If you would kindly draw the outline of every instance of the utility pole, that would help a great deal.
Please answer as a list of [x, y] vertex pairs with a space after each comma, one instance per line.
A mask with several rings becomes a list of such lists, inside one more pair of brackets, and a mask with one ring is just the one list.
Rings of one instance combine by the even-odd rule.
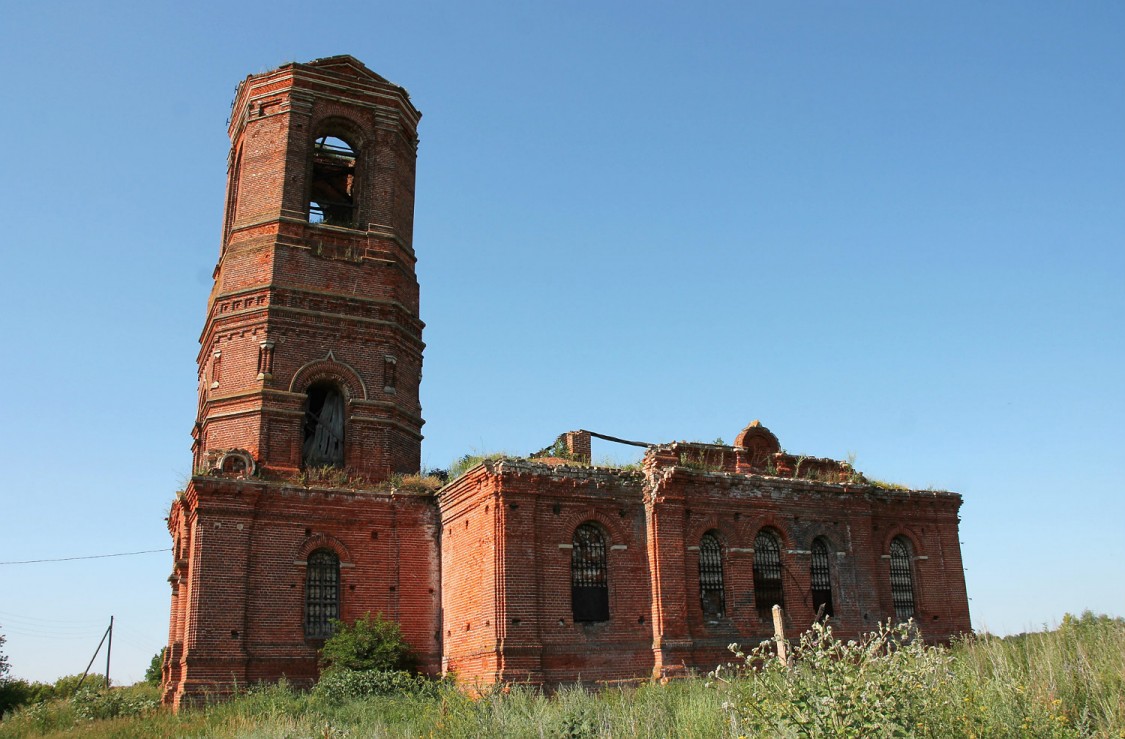
[[113, 616], [111, 616], [109, 627], [103, 635], [97, 647], [81, 677], [78, 684], [75, 689], [76, 693], [78, 689], [80, 689], [89, 672], [89, 671], [101, 648], [103, 643], [105, 643], [108, 637], [110, 645], [110, 649], [107, 649], [107, 663], [105, 679], [105, 687], [109, 688], [109, 677], [110, 653], [112, 641]]
[[105, 688], [108, 690], [110, 686], [110, 663], [112, 648], [112, 641], [114, 617], [111, 615], [108, 631], [108, 638], [106, 664], [105, 679]]

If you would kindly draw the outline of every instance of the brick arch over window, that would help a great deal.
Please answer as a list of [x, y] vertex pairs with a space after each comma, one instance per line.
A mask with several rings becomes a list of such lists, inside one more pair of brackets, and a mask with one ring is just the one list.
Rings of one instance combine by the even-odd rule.
[[309, 387], [315, 383], [327, 381], [334, 382], [345, 390], [345, 402], [354, 399], [368, 400], [367, 388], [358, 372], [349, 365], [336, 359], [331, 350], [325, 358], [308, 362], [295, 372], [289, 386], [289, 392], [306, 393]]
[[692, 523], [685, 529], [685, 541], [689, 543], [700, 541], [705, 534], [712, 533], [719, 537], [722, 546], [737, 546], [730, 542], [739, 542], [742, 531], [731, 526], [729, 522], [719, 515], [705, 515], [697, 519], [693, 518]]
[[310, 553], [318, 549], [329, 549], [336, 553], [342, 562], [352, 562], [352, 557], [347, 547], [337, 538], [328, 534], [318, 533], [306, 538], [296, 550], [294, 557], [298, 563], [305, 563]]
[[566, 537], [566, 532], [572, 532], [582, 523], [591, 522], [600, 526], [603, 532], [607, 537], [607, 548], [613, 543], [623, 543], [629, 540], [627, 529], [621, 523], [630, 519], [620, 517], [616, 512], [610, 513], [591, 506], [583, 510], [572, 512], [568, 515], [564, 516], [560, 522], [560, 536]]
[[[741, 521], [733, 524], [734, 534], [727, 541], [730, 546], [751, 546], [756, 536], [763, 530], [768, 530], [777, 536], [782, 550], [798, 548], [797, 542], [792, 540], [787, 529], [787, 522], [779, 517], [772, 515], [762, 516], [743, 516]], [[727, 525], [716, 527], [721, 531], [726, 531]]]
[[595, 521], [587, 521], [575, 527], [572, 538], [571, 567], [572, 616], [575, 622], [600, 622], [609, 620], [608, 557], [609, 544], [604, 529]]
[[784, 599], [782, 557], [782, 538], [773, 528], [761, 528], [755, 537], [754, 544], [753, 572], [754, 580], [754, 598], [759, 617], [765, 620], [770, 618], [773, 605], [778, 605], [784, 608]]

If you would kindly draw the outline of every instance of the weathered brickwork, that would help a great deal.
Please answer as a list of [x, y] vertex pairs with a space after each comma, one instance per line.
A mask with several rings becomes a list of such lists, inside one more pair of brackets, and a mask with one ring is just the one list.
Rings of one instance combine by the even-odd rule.
[[438, 515], [431, 498], [396, 489], [392, 474], [418, 472], [422, 422], [419, 395], [423, 344], [412, 238], [418, 113], [405, 92], [346, 56], [291, 65], [245, 79], [236, 93], [229, 131], [232, 143], [221, 250], [200, 344], [198, 417], [193, 433], [194, 476], [173, 507], [168, 521], [175, 545], [168, 658], [165, 664], [166, 700], [176, 704], [261, 679], [312, 680], [322, 635], [307, 636], [308, 556], [323, 551], [335, 558], [333, 614], [350, 621], [370, 611], [398, 619], [424, 670], [440, 671]]
[[167, 519], [174, 546], [169, 644], [164, 664], [165, 701], [176, 705], [226, 693], [235, 686], [283, 677], [307, 685], [317, 676], [317, 654], [334, 616], [346, 622], [376, 612], [398, 621], [424, 672], [453, 675], [466, 686], [516, 680], [548, 685], [674, 676], [726, 662], [731, 642], [755, 643], [772, 635], [768, 606], [779, 601], [791, 634], [826, 616], [845, 638], [872, 629], [878, 621], [913, 617], [928, 640], [944, 641], [971, 628], [958, 537], [959, 494], [898, 489], [872, 484], [845, 462], [784, 454], [775, 435], [754, 421], [729, 446], [679, 442], [648, 446], [638, 469], [607, 469], [590, 465], [591, 433], [570, 431], [530, 459], [486, 460], [435, 492], [404, 484], [399, 474], [418, 472], [422, 422], [419, 395], [423, 347], [412, 237], [417, 112], [406, 93], [348, 57], [333, 57], [248, 77], [238, 89], [232, 112], [227, 204], [221, 251], [200, 344], [198, 416], [193, 431], [194, 474]]
[[[816, 619], [810, 580], [813, 540], [828, 545], [834, 628], [844, 637], [856, 635], [895, 615], [888, 561], [891, 540], [901, 535], [911, 540], [916, 618], [928, 639], [942, 641], [970, 629], [957, 531], [960, 495], [942, 492], [889, 490], [874, 486], [841, 462], [802, 459], [806, 478], [775, 469], [785, 456], [771, 451], [756, 473], [748, 448], [679, 443], [650, 447], [639, 472], [515, 460], [486, 462], [444, 488], [437, 496], [442, 513], [442, 601], [447, 617], [456, 614], [456, 626], [487, 621], [497, 625], [485, 634], [445, 623], [444, 665], [468, 683], [525, 680], [548, 683], [673, 676], [690, 669], [708, 670], [728, 659], [730, 642], [756, 643], [773, 635], [772, 623], [757, 611], [753, 576], [756, 534], [766, 528], [780, 536], [785, 621], [792, 631], [804, 630]], [[570, 556], [574, 529], [591, 521], [606, 534], [609, 620], [576, 624], [572, 611]], [[721, 541], [724, 613], [707, 618], [702, 607], [699, 554], [701, 539], [710, 532]]]

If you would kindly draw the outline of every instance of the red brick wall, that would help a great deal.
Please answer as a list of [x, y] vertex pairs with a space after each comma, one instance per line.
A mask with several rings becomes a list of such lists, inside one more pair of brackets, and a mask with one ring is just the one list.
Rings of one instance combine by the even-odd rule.
[[[940, 642], [971, 629], [957, 534], [960, 496], [950, 493], [886, 490], [870, 486], [704, 470], [678, 464], [680, 450], [676, 446], [649, 451], [645, 474], [510, 461], [484, 463], [440, 492], [446, 666], [465, 683], [526, 680], [551, 684], [681, 674], [686, 670], [706, 671], [730, 659], [729, 643], [753, 644], [772, 635], [772, 623], [757, 614], [753, 581], [754, 537], [766, 526], [781, 537], [785, 622], [791, 636], [809, 627], [815, 617], [811, 595], [811, 547], [817, 537], [829, 544], [835, 630], [842, 636], [859, 635], [894, 615], [889, 586], [889, 544], [894, 535], [908, 536], [913, 543], [917, 619], [927, 639]], [[570, 544], [574, 529], [584, 521], [596, 521], [608, 534], [610, 621], [597, 624], [574, 624], [570, 599]], [[705, 533], [714, 531], [723, 543], [725, 614], [719, 619], [704, 619], [699, 590], [699, 543]]]
[[[232, 114], [227, 216], [199, 357], [200, 401], [194, 466], [202, 468], [210, 450], [245, 448], [265, 469], [291, 473], [299, 467], [304, 393], [310, 383], [327, 376], [342, 384], [348, 397], [345, 464], [375, 480], [419, 469], [422, 423], [419, 390], [423, 346], [412, 238], [418, 113], [402, 90], [341, 57], [306, 64], [290, 64], [241, 83]], [[355, 229], [309, 223], [307, 213], [312, 146], [317, 134], [344, 132], [357, 149]], [[392, 390], [383, 382], [386, 357], [394, 357], [396, 381]], [[262, 371], [261, 344], [271, 344], [272, 367]]]
[[491, 683], [498, 669], [498, 619], [503, 618], [502, 605], [497, 596], [497, 499], [482, 469], [460, 480], [463, 495], [451, 494], [441, 517], [441, 538], [443, 670], [455, 672], [461, 680], [472, 681], [480, 677]]
[[[207, 694], [222, 694], [237, 685], [284, 676], [299, 683], [317, 676], [317, 651], [323, 642], [304, 637], [306, 558], [313, 549], [328, 547], [340, 557], [340, 619], [350, 623], [371, 611], [397, 621], [426, 673], [441, 672], [438, 625], [440, 579], [437, 543], [437, 511], [428, 495], [303, 487], [257, 481], [196, 477], [173, 509], [177, 549], [184, 547], [186, 587], [180, 585], [174, 601], [170, 643], [173, 654], [166, 666], [167, 699], [177, 704]], [[190, 520], [190, 541], [184, 541], [183, 520]]]

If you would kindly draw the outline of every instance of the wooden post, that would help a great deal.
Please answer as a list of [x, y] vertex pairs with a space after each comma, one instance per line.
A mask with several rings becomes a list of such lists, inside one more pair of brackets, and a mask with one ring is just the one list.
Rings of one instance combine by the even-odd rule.
[[782, 607], [776, 604], [772, 606], [772, 615], [775, 635], [774, 636], [777, 646], [777, 654], [779, 661], [783, 664], [787, 664], [787, 644], [784, 633], [784, 628], [782, 614]]

